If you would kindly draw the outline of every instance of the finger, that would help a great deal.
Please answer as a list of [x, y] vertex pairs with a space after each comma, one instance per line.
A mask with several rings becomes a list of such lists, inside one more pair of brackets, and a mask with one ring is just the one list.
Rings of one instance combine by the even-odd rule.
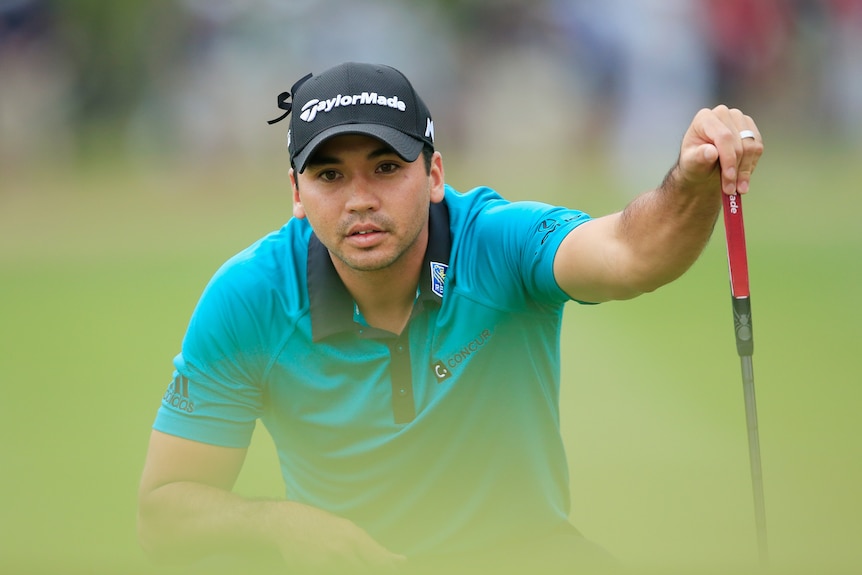
[[356, 550], [363, 564], [381, 567], [397, 567], [403, 565], [407, 560], [406, 556], [391, 551], [382, 545], [365, 532], [361, 532], [357, 542]]
[[408, 560], [406, 556], [402, 555], [392, 555], [387, 562], [383, 565], [383, 569], [385, 569], [385, 572], [394, 573], [400, 572], [407, 567]]
[[747, 116], [743, 116], [744, 130], [747, 130], [754, 134], [754, 137], [740, 138], [742, 143], [743, 151], [742, 155], [739, 161], [738, 169], [737, 190], [742, 194], [747, 193], [750, 187], [751, 177], [763, 152], [763, 143], [761, 135], [756, 125], [751, 117]]
[[739, 165], [745, 151], [739, 133], [745, 126], [742, 112], [737, 109], [730, 109], [723, 105], [714, 108], [713, 124], [709, 126], [711, 138], [718, 152], [721, 177], [721, 187], [724, 193], [730, 195], [736, 193], [739, 179]]
[[[722, 105], [713, 109], [713, 123], [707, 126], [707, 130], [718, 152], [721, 175], [721, 185], [725, 194], [745, 193], [749, 190], [751, 176], [763, 150], [762, 139], [754, 121], [737, 109], [730, 109]], [[746, 135], [750, 132], [754, 134], [754, 138], [741, 136]]]
[[684, 174], [696, 181], [700, 181], [717, 176], [721, 187], [727, 193], [734, 193], [737, 177], [737, 158], [742, 152], [742, 146], [729, 109], [724, 105], [711, 109], [704, 109], [698, 112], [684, 137], [680, 155], [680, 167]]

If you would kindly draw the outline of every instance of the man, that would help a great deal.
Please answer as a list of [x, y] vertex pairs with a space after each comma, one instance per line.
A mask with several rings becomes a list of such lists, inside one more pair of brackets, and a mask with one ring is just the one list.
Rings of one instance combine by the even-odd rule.
[[[462, 194], [445, 185], [442, 155], [434, 149], [434, 124], [424, 104], [403, 74], [389, 67], [348, 63], [304, 79], [279, 98], [286, 115], [293, 109], [288, 133], [294, 218], [227, 262], [207, 286], [189, 324], [172, 382], [156, 418], [139, 493], [139, 533], [143, 548], [160, 557], [274, 549], [291, 572], [410, 571], [572, 573], [604, 556], [570, 525], [567, 464], [559, 431], [559, 334], [563, 307], [568, 300], [590, 303], [634, 297], [676, 279], [695, 261], [708, 240], [720, 210], [721, 193], [746, 192], [763, 144], [752, 119], [724, 106], [699, 112], [683, 137], [679, 159], [658, 188], [635, 199], [621, 212], [594, 219], [579, 211], [532, 202], [509, 203], [485, 187]], [[285, 501], [247, 500], [231, 492], [257, 419], [265, 424], [277, 448], [287, 493]]]

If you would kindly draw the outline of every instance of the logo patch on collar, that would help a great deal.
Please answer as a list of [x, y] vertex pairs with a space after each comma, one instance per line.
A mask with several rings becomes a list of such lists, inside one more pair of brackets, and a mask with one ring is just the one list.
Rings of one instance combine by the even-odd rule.
[[432, 261], [430, 262], [431, 272], [431, 282], [432, 292], [442, 298], [448, 266], [449, 265]]

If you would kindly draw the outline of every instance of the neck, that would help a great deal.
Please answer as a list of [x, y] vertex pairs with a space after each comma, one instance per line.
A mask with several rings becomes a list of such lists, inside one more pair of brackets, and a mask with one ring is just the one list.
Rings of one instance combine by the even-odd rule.
[[[398, 334], [402, 332], [408, 321], [412, 312], [419, 278], [418, 269], [414, 274], [393, 274], [387, 278], [390, 274], [380, 275], [376, 271], [373, 278], [342, 277], [346, 287], [353, 297], [363, 316], [369, 325]], [[372, 272], [358, 272], [362, 274], [368, 274]]]
[[369, 271], [360, 271], [348, 268], [342, 262], [334, 260], [334, 264], [341, 278], [369, 325], [398, 334], [402, 332], [410, 317], [414, 304], [424, 258], [424, 252], [417, 257], [402, 258], [399, 262], [383, 270]]

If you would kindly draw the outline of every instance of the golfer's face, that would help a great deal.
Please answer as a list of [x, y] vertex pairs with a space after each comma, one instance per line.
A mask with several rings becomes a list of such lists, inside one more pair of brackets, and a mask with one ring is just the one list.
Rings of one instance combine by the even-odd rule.
[[430, 176], [426, 171], [422, 156], [413, 162], [406, 162], [384, 143], [371, 137], [355, 135], [333, 137], [318, 148], [301, 174], [292, 173], [295, 217], [308, 219], [317, 236], [333, 255], [335, 264], [359, 271], [376, 271], [388, 268], [405, 258], [423, 258], [426, 244], [429, 202], [442, 200], [442, 166], [437, 155]]

